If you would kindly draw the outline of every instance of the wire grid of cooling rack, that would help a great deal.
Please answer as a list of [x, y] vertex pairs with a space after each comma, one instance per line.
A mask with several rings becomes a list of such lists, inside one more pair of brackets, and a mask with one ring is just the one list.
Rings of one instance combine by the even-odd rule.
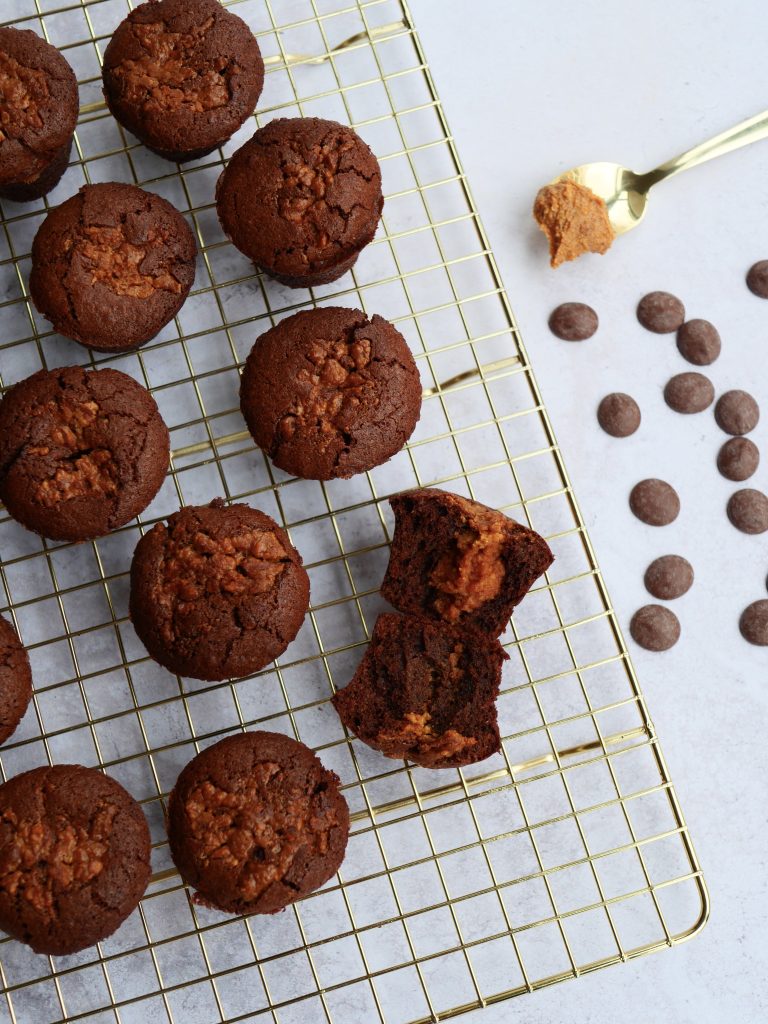
[[[380, 156], [386, 197], [382, 229], [349, 276], [313, 292], [292, 291], [260, 277], [223, 237], [211, 202], [223, 160], [253, 132], [252, 121], [218, 154], [179, 169], [155, 157], [120, 130], [100, 100], [99, 57], [128, 0], [12, 0], [13, 25], [34, 28], [63, 49], [82, 83], [76, 159], [49, 200], [22, 207], [5, 203], [0, 258], [3, 388], [41, 367], [75, 363], [117, 366], [150, 387], [172, 432], [172, 473], [142, 520], [89, 545], [50, 544], [22, 530], [0, 509], [0, 607], [15, 623], [30, 653], [36, 685], [34, 705], [0, 757], [4, 779], [41, 763], [75, 761], [104, 767], [143, 803], [153, 835], [153, 881], [140, 907], [112, 938], [76, 956], [46, 959], [7, 939], [0, 942], [0, 1022], [137, 1022], [326, 1021], [332, 1024], [437, 1020], [683, 941], [703, 927], [708, 911], [706, 888], [641, 694], [408, 12], [397, 0], [249, 0], [232, 4], [257, 33], [269, 68], [256, 122], [277, 116], [320, 115], [351, 123]], [[499, 706], [503, 753], [463, 771], [435, 772], [391, 762], [345, 735], [328, 697], [349, 680], [383, 602], [378, 595], [392, 523], [385, 497], [407, 487], [437, 484], [507, 510], [548, 537], [557, 561], [517, 610], [503, 641], [509, 654]], [[230, 732], [254, 726], [285, 731], [310, 744], [341, 777], [354, 824], [341, 874], [316, 894], [274, 917], [235, 918], [195, 905], [173, 869], [164, 840], [163, 801], [183, 764], [201, 747]], [[284, 523], [310, 571], [313, 604], [303, 629], [278, 663], [252, 678], [214, 685], [176, 678], [146, 658], [127, 618], [127, 569], [138, 534], [181, 505], [222, 495], [258, 506]], [[326, 484], [291, 479], [273, 468], [249, 440], [237, 408], [238, 369], [258, 333], [298, 307], [329, 302], [359, 306], [393, 319], [413, 347], [426, 389], [422, 419], [406, 451], [367, 475]], [[52, 334], [27, 300], [30, 243], [44, 213], [86, 181], [132, 180], [166, 196], [189, 216], [201, 251], [195, 288], [176, 321], [139, 352], [107, 360]]]

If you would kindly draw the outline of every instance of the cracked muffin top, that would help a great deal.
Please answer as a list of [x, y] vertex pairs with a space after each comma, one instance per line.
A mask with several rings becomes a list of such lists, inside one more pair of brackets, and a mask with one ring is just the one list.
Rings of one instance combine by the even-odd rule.
[[506, 656], [498, 641], [471, 628], [459, 627], [409, 616], [384, 613], [377, 618], [370, 644], [351, 682], [333, 696], [333, 703], [343, 723], [366, 744], [394, 759], [407, 759], [426, 768], [458, 767], [481, 761], [501, 749], [495, 702], [499, 690], [502, 664]]
[[76, 765], [60, 765], [34, 769], [17, 776], [0, 786], [0, 928], [40, 953], [68, 955], [109, 937], [135, 908], [144, 893], [150, 877], [150, 837], [146, 820], [138, 804], [116, 781], [96, 770]]
[[29, 659], [11, 623], [0, 616], [0, 744], [12, 735], [25, 713], [32, 695], [32, 680]]
[[77, 81], [71, 67], [59, 51], [32, 31], [0, 27], [0, 187], [17, 184], [33, 184], [64, 149], [68, 150], [76, 123], [79, 109]]
[[219, 179], [216, 192], [219, 217], [223, 228], [236, 247], [267, 273], [290, 286], [301, 287], [333, 281], [350, 267], [363, 247], [373, 239], [383, 207], [379, 162], [366, 144], [351, 128], [332, 121], [313, 118], [275, 119], [255, 133], [234, 155]]
[[411, 435], [420, 415], [422, 392], [418, 369], [403, 336], [387, 321], [376, 314], [369, 320], [362, 311], [337, 307], [321, 307], [289, 316], [259, 338], [247, 359], [241, 382], [241, 408], [254, 439], [278, 467], [301, 478], [325, 480], [351, 476], [380, 465], [399, 451]]
[[129, 184], [106, 183], [83, 186], [78, 193], [51, 211], [40, 226], [33, 243], [30, 291], [36, 307], [58, 332], [98, 351], [117, 352], [130, 350], [150, 340], [180, 311], [195, 278], [196, 242], [183, 216], [164, 198]]
[[127, 523], [146, 508], [157, 493], [169, 469], [169, 433], [151, 394], [128, 375], [110, 368], [87, 370], [75, 366], [48, 371], [42, 370], [11, 387], [0, 404], [0, 496], [10, 514], [25, 527], [51, 539], [76, 541], [97, 538]]
[[262, 731], [232, 735], [205, 749], [183, 768], [169, 799], [168, 824], [171, 854], [184, 880], [198, 891], [198, 901], [235, 913], [273, 913], [321, 886], [336, 872], [343, 859], [349, 833], [349, 812], [336, 775], [326, 769], [308, 747], [284, 735]]
[[228, 506], [216, 498], [209, 506], [186, 506], [143, 536], [137, 545], [131, 566], [130, 614], [137, 633], [153, 659], [179, 675], [208, 680], [218, 680], [255, 673], [283, 652], [295, 637], [307, 612], [310, 584], [299, 555], [285, 533], [271, 517], [242, 503]]
[[181, 161], [202, 157], [230, 138], [253, 112], [264, 83], [264, 66], [257, 41], [243, 20], [224, 8], [217, 0], [152, 0], [135, 8], [118, 27], [105, 51], [103, 67], [104, 95], [115, 118], [152, 150], [169, 159]]

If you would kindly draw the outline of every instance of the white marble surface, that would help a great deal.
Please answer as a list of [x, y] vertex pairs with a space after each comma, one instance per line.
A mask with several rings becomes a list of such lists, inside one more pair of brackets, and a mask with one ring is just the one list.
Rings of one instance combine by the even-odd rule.
[[[660, 287], [680, 295], [691, 316], [710, 318], [722, 332], [723, 354], [710, 373], [717, 389], [748, 387], [763, 405], [763, 420], [753, 436], [765, 455], [751, 485], [768, 490], [768, 304], [751, 296], [743, 282], [751, 262], [768, 257], [768, 142], [697, 169], [658, 188], [643, 228], [620, 240], [612, 252], [551, 271], [528, 211], [537, 187], [559, 171], [592, 159], [619, 160], [641, 171], [766, 107], [763, 5], [755, 0], [729, 6], [707, 0], [647, 0], [642, 6], [586, 0], [577, 6], [525, 0], [479, 0], [469, 8], [465, 0], [411, 0], [412, 11], [570, 470], [612, 596], [624, 625], [645, 599], [641, 575], [652, 558], [671, 551], [686, 555], [696, 567], [696, 585], [675, 607], [684, 629], [680, 644], [664, 656], [634, 650], [635, 660], [711, 892], [712, 918], [701, 936], [679, 948], [467, 1016], [465, 1020], [485, 1024], [524, 1018], [528, 1024], [568, 1020], [597, 1024], [632, 1019], [750, 1024], [767, 1019], [768, 991], [765, 948], [768, 889], [766, 884], [768, 653], [741, 640], [736, 624], [743, 606], [767, 594], [768, 541], [739, 534], [728, 524], [723, 507], [733, 487], [718, 476], [713, 460], [723, 438], [709, 413], [683, 419], [665, 408], [660, 391], [670, 375], [687, 369], [671, 338], [648, 334], [634, 321], [634, 306], [643, 293]], [[682, 497], [682, 514], [664, 530], [642, 526], [627, 511], [627, 492], [636, 479], [658, 475], [672, 481]], [[645, 422], [635, 438], [617, 442], [598, 431], [593, 414], [600, 397], [611, 390], [628, 390], [641, 404]], [[586, 300], [601, 314], [600, 332], [584, 345], [567, 345], [550, 335], [545, 322], [552, 307], [565, 300]]]

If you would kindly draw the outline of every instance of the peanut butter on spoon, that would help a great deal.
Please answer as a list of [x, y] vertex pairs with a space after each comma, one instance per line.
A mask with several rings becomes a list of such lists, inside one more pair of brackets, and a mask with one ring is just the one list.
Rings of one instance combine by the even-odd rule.
[[609, 249], [616, 235], [609, 218], [606, 203], [588, 188], [577, 183], [568, 180], [551, 183], [541, 188], [537, 194], [533, 209], [533, 214], [540, 228], [548, 238], [550, 249], [550, 264], [554, 268], [587, 252], [603, 254]]

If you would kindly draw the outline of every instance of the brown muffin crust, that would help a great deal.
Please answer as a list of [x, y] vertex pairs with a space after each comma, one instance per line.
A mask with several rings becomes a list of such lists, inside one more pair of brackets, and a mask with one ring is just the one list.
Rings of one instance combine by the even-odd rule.
[[172, 857], [185, 882], [197, 889], [203, 900], [224, 911], [236, 913], [274, 913], [324, 884], [337, 870], [343, 859], [349, 833], [349, 812], [336, 775], [325, 769], [309, 748], [285, 736], [269, 732], [251, 732], [227, 737], [197, 755], [183, 770], [171, 794], [168, 807], [168, 830]]
[[135, 518], [153, 500], [164, 480], [169, 460], [169, 435], [153, 397], [130, 376], [110, 368], [87, 370], [77, 366], [48, 371], [42, 370], [11, 387], [0, 404], [0, 496], [11, 515], [29, 529], [51, 539], [76, 541], [99, 537]]
[[29, 659], [11, 623], [0, 615], [0, 744], [6, 741], [14, 732], [24, 715], [32, 696], [32, 679]]
[[389, 500], [395, 514], [395, 529], [387, 572], [381, 588], [382, 595], [400, 611], [458, 625], [472, 625], [483, 632], [496, 636], [504, 630], [513, 609], [523, 598], [537, 578], [552, 564], [553, 557], [548, 545], [538, 534], [491, 508], [457, 495], [437, 489], [419, 489], [402, 493]]
[[264, 66], [257, 41], [244, 21], [215, 0], [152, 0], [135, 8], [118, 27], [105, 51], [103, 69], [104, 95], [114, 117], [151, 149], [169, 160], [184, 161], [203, 157], [228, 140], [254, 111], [264, 83]]
[[351, 682], [333, 696], [333, 703], [344, 725], [368, 745], [394, 759], [407, 759], [426, 768], [456, 767], [481, 761], [501, 749], [495, 703], [501, 679], [501, 667], [506, 656], [499, 642], [474, 629], [387, 613], [378, 616], [368, 649]]
[[362, 248], [374, 238], [383, 206], [379, 163], [365, 142], [350, 128], [332, 121], [313, 118], [276, 119], [262, 128], [236, 152], [218, 181], [216, 195], [218, 212], [222, 227], [233, 243], [261, 269], [290, 287], [306, 287], [333, 282], [353, 265]]
[[97, 770], [75, 765], [36, 768], [17, 776], [0, 786], [0, 927], [39, 953], [62, 955], [75, 953], [111, 935], [136, 907], [150, 878], [150, 837], [146, 821], [138, 804], [117, 782]]
[[60, 52], [32, 31], [0, 27], [0, 197], [24, 202], [43, 196], [57, 184], [66, 168], [79, 110], [78, 88], [74, 72]]
[[369, 320], [361, 311], [336, 307], [322, 307], [290, 316], [258, 338], [245, 364], [241, 382], [241, 409], [254, 439], [278, 467], [301, 478], [325, 480], [351, 476], [383, 463], [399, 451], [411, 435], [420, 416], [422, 389], [416, 364], [404, 338], [390, 323], [376, 314]]
[[138, 542], [131, 566], [130, 614], [137, 633], [153, 659], [177, 674], [205, 680], [219, 680], [256, 672], [281, 654], [296, 635], [306, 614], [309, 598], [309, 581], [298, 554], [285, 533], [269, 516], [244, 504], [226, 506], [221, 498], [206, 506], [189, 506], [170, 516], [167, 526], [160, 522]]
[[117, 352], [134, 349], [153, 338], [180, 310], [195, 279], [196, 242], [183, 216], [166, 199], [122, 182], [83, 186], [78, 193], [51, 211], [40, 226], [33, 243], [30, 291], [36, 307], [58, 332], [98, 351]]

